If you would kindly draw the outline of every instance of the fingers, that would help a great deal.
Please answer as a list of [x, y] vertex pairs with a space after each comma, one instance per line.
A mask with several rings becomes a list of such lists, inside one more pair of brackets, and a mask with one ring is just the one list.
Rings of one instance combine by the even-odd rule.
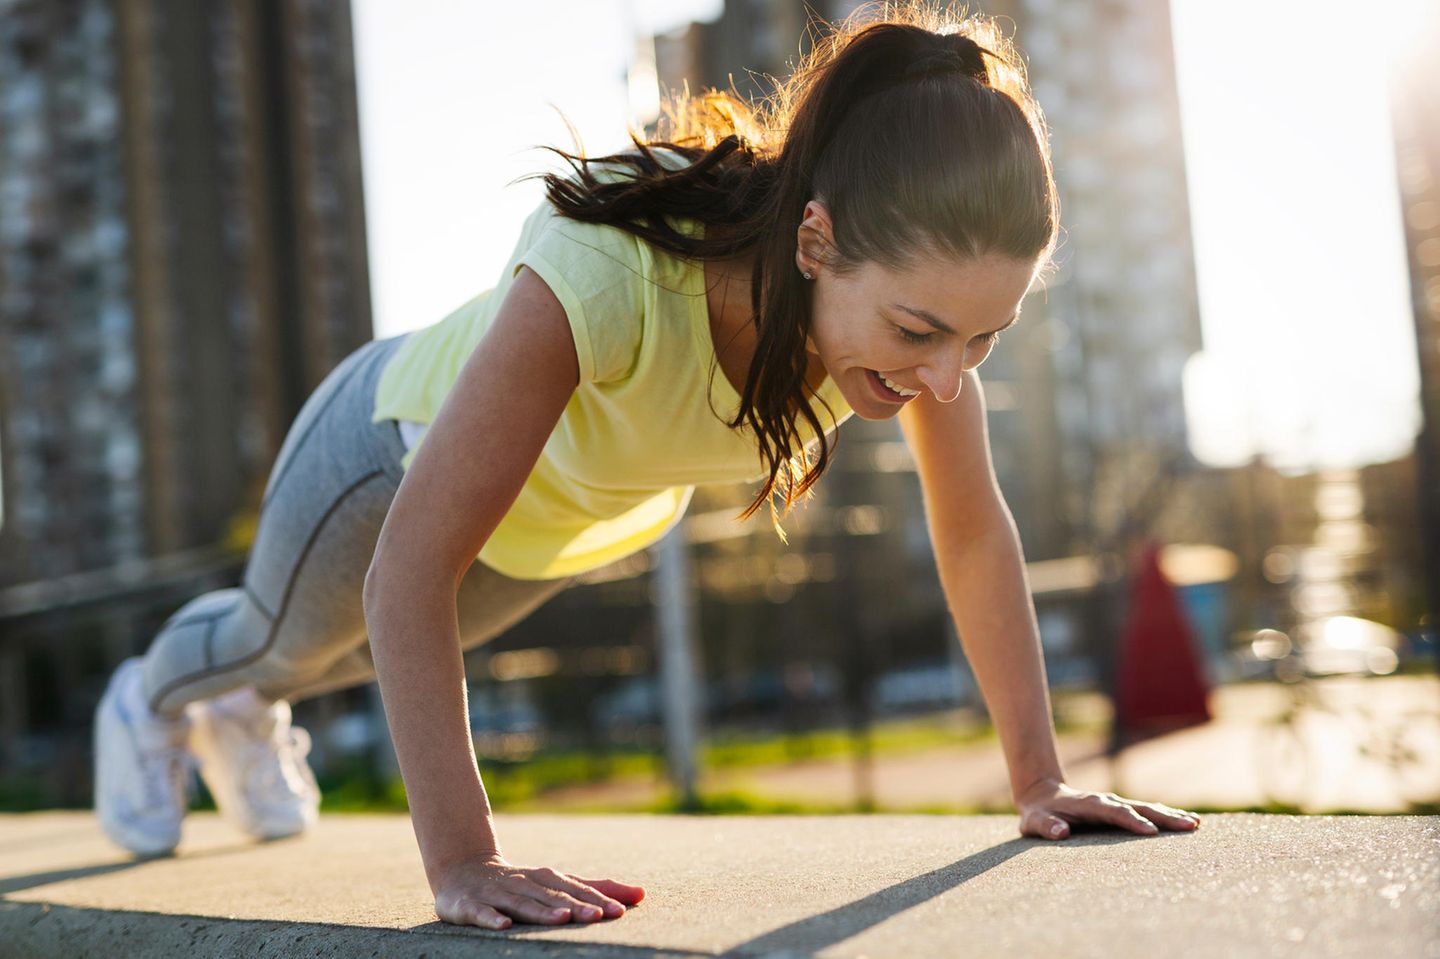
[[522, 922], [553, 926], [570, 922], [573, 912], [570, 906], [555, 906], [535, 898], [547, 892], [544, 888], [531, 883], [532, 896], [492, 883], [480, 894], [447, 905], [436, 899], [435, 914], [446, 922], [489, 929], [508, 929], [513, 919]]
[[1105, 809], [1102, 819], [1129, 831], [1143, 834], [1154, 834], [1159, 832], [1158, 826], [1125, 801], [1111, 794], [1104, 794], [1099, 797]]
[[1132, 805], [1149, 819], [1158, 825], [1174, 830], [1188, 831], [1198, 827], [1200, 819], [1195, 815], [1161, 803], [1154, 803], [1131, 801]]
[[[602, 918], [605, 913], [603, 905], [590, 903], [572, 894], [561, 886], [565, 881], [558, 873], [548, 874], [550, 870], [530, 870], [526, 876], [517, 876], [510, 879], [507, 887], [519, 895], [526, 896], [550, 908], [564, 909], [573, 918], [580, 921], [593, 921]], [[615, 902], [616, 915], [623, 914], [623, 907]], [[580, 889], [579, 884], [571, 883], [569, 884]]]
[[1070, 822], [1103, 822], [1142, 835], [1154, 835], [1165, 829], [1176, 831], [1191, 831], [1199, 825], [1199, 817], [1168, 805], [1126, 799], [1113, 793], [1090, 793], [1070, 799], [1064, 807], [1064, 813], [1037, 810], [1022, 830], [1022, 834], [1057, 840], [1067, 838], [1071, 832]]
[[[625, 913], [625, 905], [621, 902], [579, 879], [549, 868], [535, 870], [531, 876], [533, 880], [549, 888], [566, 894], [581, 911], [576, 913], [577, 918], [586, 918], [617, 917]], [[587, 915], [583, 911], [594, 907], [594, 915]]]
[[513, 921], [550, 925], [566, 924], [571, 921], [588, 922], [625, 915], [627, 905], [638, 903], [645, 895], [643, 888], [609, 880], [588, 881], [547, 867], [523, 869], [494, 856], [465, 863], [447, 873], [436, 893], [436, 913], [443, 921], [494, 929], [508, 928]]
[[510, 927], [512, 921], [509, 917], [486, 905], [480, 904], [475, 906], [471, 915], [462, 920], [465, 924], [472, 924], [486, 928], [503, 929]]
[[641, 886], [622, 883], [608, 879], [587, 879], [579, 877], [572, 877], [627, 906], [636, 905], [644, 899], [646, 892]]
[[1039, 835], [1049, 840], [1060, 840], [1066, 838], [1069, 834], [1069, 823], [1056, 816], [1045, 816], [1040, 819]]
[[443, 905], [437, 900], [436, 914], [443, 921], [454, 924], [471, 925], [498, 930], [508, 928], [511, 924], [511, 919], [491, 906], [474, 900], [462, 900], [456, 903]]
[[532, 885], [533, 891], [528, 890], [524, 893], [508, 891], [504, 888], [489, 892], [486, 898], [488, 903], [501, 910], [513, 918], [538, 924], [567, 924], [572, 918], [572, 909], [565, 905], [553, 905], [538, 898], [544, 894], [544, 888]]
[[[607, 880], [591, 882], [546, 867], [527, 870], [522, 874], [510, 876], [503, 887], [515, 896], [533, 901], [546, 909], [546, 918], [531, 921], [566, 922], [573, 917], [576, 921], [587, 922], [625, 915], [626, 903], [633, 905], [645, 896], [643, 888]], [[510, 911], [515, 917], [529, 919], [533, 913], [523, 915]], [[612, 891], [622, 898], [617, 899], [606, 893]], [[553, 913], [556, 918], [551, 918], [551, 913], [558, 908], [564, 913]]]
[[1111, 793], [1101, 795], [1109, 804], [1120, 807], [1115, 810], [1116, 824], [1143, 834], [1157, 834], [1162, 827], [1171, 830], [1191, 830], [1198, 825], [1199, 819], [1162, 803], [1153, 803], [1127, 799]]

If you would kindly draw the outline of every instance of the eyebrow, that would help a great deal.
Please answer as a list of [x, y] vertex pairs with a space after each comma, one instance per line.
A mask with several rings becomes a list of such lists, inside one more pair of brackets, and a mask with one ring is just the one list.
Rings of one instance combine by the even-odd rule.
[[[941, 331], [952, 334], [956, 332], [953, 328], [928, 311], [922, 309], [909, 307], [898, 303], [891, 303], [892, 308], [900, 310], [928, 323], [933, 327]], [[1018, 322], [1019, 314], [1018, 309], [1010, 318], [1006, 325], [996, 330], [989, 332], [994, 333], [1002, 332], [1012, 327]]]

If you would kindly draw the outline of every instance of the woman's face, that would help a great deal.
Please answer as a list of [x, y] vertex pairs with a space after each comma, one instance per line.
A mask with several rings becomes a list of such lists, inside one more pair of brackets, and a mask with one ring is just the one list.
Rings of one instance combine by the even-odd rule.
[[996, 255], [959, 259], [925, 259], [911, 271], [897, 272], [869, 262], [847, 277], [827, 272], [823, 262], [826, 250], [834, 248], [828, 212], [820, 200], [808, 202], [798, 236], [796, 268], [813, 276], [811, 327], [806, 349], [818, 356], [856, 414], [867, 420], [889, 419], [910, 399], [886, 386], [884, 380], [908, 394], [931, 394], [937, 401], [950, 403], [960, 395], [964, 372], [979, 365], [992, 350], [1000, 330], [1011, 324], [1032, 282], [1038, 263]]

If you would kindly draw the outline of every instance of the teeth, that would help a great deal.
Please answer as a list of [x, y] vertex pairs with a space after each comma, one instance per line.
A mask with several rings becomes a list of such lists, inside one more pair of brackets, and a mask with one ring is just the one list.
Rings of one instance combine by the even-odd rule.
[[907, 389], [903, 387], [893, 383], [877, 372], [877, 375], [885, 385], [894, 391], [904, 396], [912, 396], [919, 395], [919, 391]]

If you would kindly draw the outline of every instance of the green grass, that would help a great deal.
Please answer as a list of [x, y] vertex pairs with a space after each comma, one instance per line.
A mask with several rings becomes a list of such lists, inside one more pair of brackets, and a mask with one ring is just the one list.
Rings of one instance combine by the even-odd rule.
[[497, 808], [513, 807], [533, 800], [548, 790], [565, 786], [623, 781], [652, 780], [664, 774], [663, 758], [647, 751], [633, 750], [604, 753], [574, 750], [543, 752], [523, 761], [480, 760], [479, 765], [491, 803]]
[[[505, 797], [526, 800], [554, 786], [654, 778], [664, 775], [664, 758], [650, 751], [631, 750], [607, 753], [600, 757], [582, 750], [542, 752], [520, 763], [499, 763], [487, 760], [480, 764], [488, 786], [493, 779]], [[792, 764], [799, 761], [831, 759], [853, 755], [856, 741], [849, 731], [832, 729], [789, 734], [719, 731], [702, 742], [699, 761], [702, 768], [730, 770]], [[987, 723], [964, 724], [929, 718], [883, 722], [870, 728], [869, 747], [874, 755], [898, 755], [951, 746], [997, 741], [994, 729]]]
[[48, 790], [46, 782], [37, 774], [7, 773], [0, 781], [0, 812], [22, 812], [45, 808], [54, 808], [52, 803], [47, 802]]
[[[850, 755], [854, 750], [854, 738], [848, 730], [822, 730], [795, 734], [748, 734], [722, 733], [712, 737], [702, 746], [702, 760], [706, 768], [738, 768], [784, 764], [810, 759], [823, 759]], [[870, 747], [874, 754], [896, 755], [955, 745], [966, 745], [996, 740], [996, 732], [988, 723], [959, 724], [930, 719], [889, 721], [872, 726], [869, 737]]]

